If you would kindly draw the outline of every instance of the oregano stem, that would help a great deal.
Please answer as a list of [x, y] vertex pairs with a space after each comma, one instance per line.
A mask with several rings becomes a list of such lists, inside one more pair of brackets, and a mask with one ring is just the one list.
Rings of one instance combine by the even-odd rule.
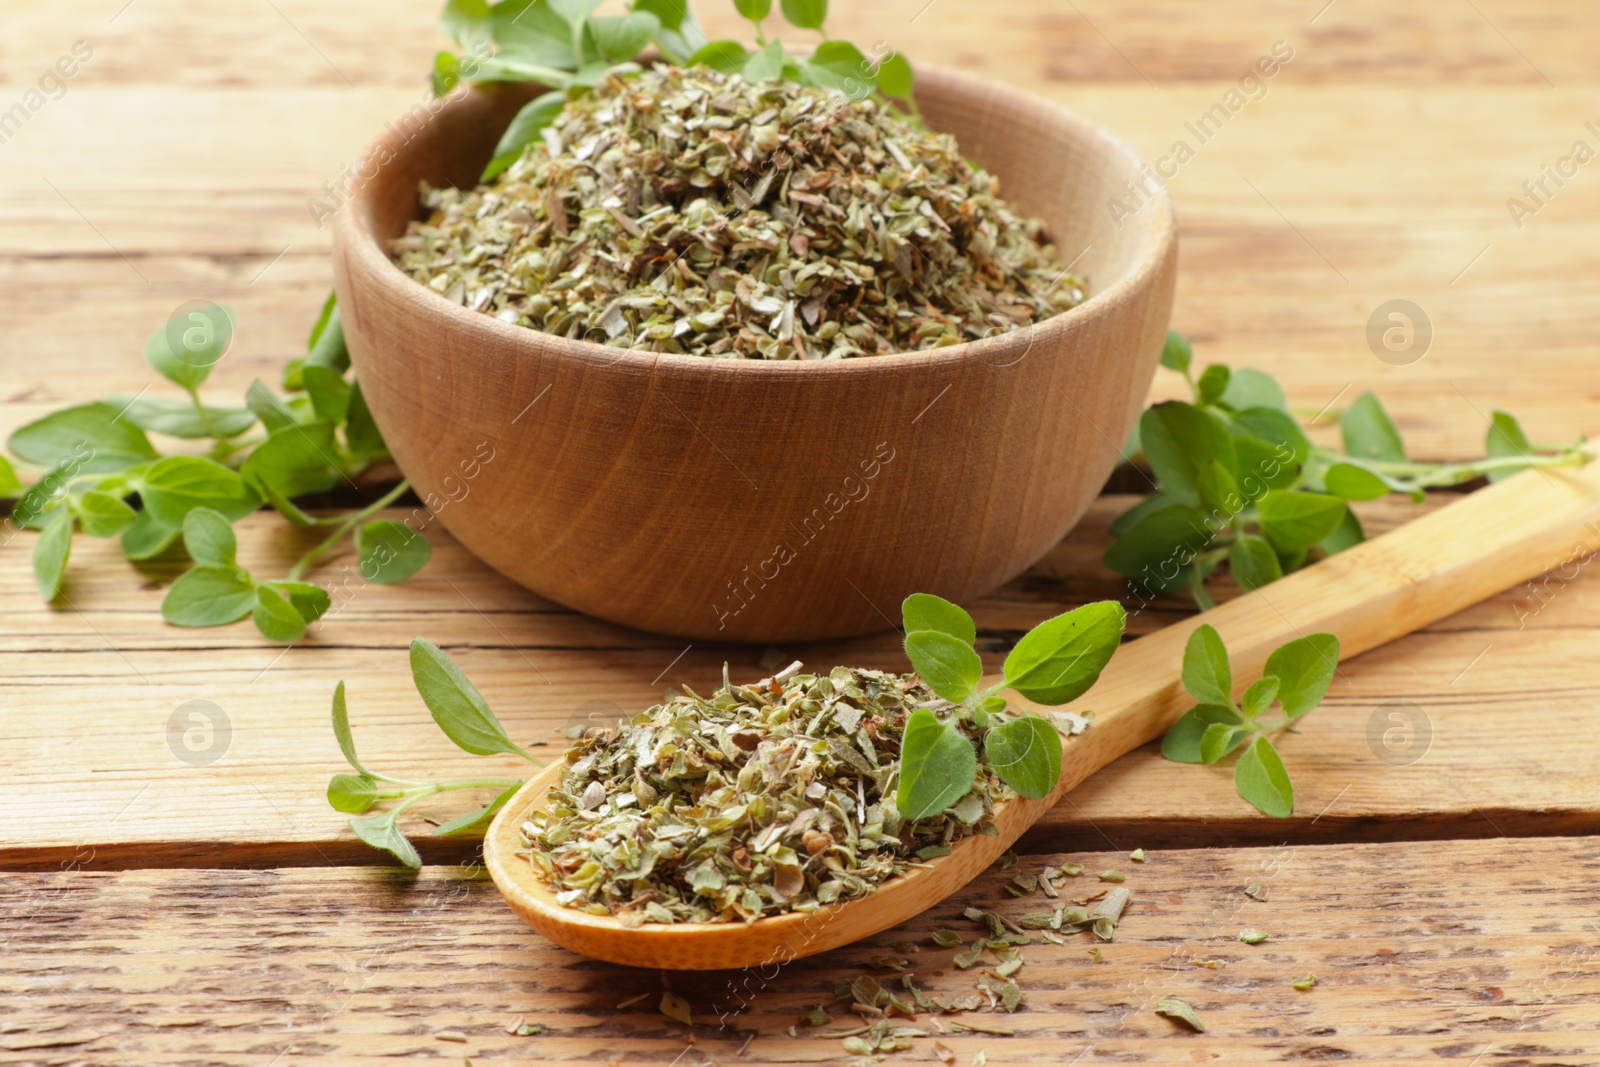
[[377, 511], [392, 504], [410, 489], [409, 480], [402, 480], [396, 487], [369, 506], [345, 518], [326, 539], [305, 553], [291, 568], [287, 576], [288, 580], [297, 581], [324, 555], [331, 550], [359, 523]]

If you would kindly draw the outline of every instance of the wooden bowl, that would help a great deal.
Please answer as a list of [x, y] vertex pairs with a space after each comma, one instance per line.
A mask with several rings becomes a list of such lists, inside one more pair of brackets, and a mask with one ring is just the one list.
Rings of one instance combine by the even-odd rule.
[[822, 362], [739, 361], [625, 351], [538, 333], [456, 305], [406, 276], [390, 260], [386, 245], [419, 215], [418, 184], [472, 186], [503, 129], [530, 92], [506, 86], [464, 94], [427, 119], [393, 127], [372, 158], [382, 164], [335, 220], [335, 278], [347, 339], [364, 394], [398, 464], [451, 535], [503, 574], [557, 603], [625, 625], [698, 639], [793, 642], [853, 635], [896, 626], [902, 597], [919, 590], [966, 602], [993, 590], [1041, 557], [1078, 520], [1113, 468], [1148, 390], [1165, 337], [1175, 281], [1176, 237], [1170, 200], [1161, 189], [1132, 196], [1146, 170], [1137, 155], [1103, 130], [1070, 112], [1016, 91], [949, 71], [919, 67], [918, 102], [930, 126], [953, 133], [969, 157], [1001, 178], [1002, 193], [1024, 213], [1044, 219], [1064, 258], [1088, 278], [1090, 299], [1072, 311], [994, 338], [927, 352]]

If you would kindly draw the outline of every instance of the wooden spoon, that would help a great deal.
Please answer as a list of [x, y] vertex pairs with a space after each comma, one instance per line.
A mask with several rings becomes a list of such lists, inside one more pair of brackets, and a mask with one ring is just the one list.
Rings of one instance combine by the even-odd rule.
[[[538, 807], [565, 767], [555, 763], [524, 786], [494, 820], [484, 842], [490, 875], [513, 908], [531, 927], [560, 944], [591, 957], [640, 967], [693, 970], [770, 966], [856, 941], [925, 911], [982, 872], [1068, 790], [1121, 755], [1160, 736], [1195, 701], [1181, 689], [1180, 664], [1188, 635], [1204, 621], [1214, 625], [1227, 643], [1238, 691], [1259, 676], [1269, 653], [1282, 643], [1311, 632], [1331, 632], [1340, 639], [1341, 658], [1348, 658], [1434, 622], [1565, 561], [1575, 561], [1600, 547], [1600, 462], [1583, 467], [1527, 470], [1225, 605], [1129, 643], [1117, 653], [1093, 690], [1075, 706], [1097, 709], [1088, 732], [1065, 740], [1061, 778], [1052, 795], [1037, 801], [1018, 799], [996, 805], [996, 836], [971, 836], [959, 842], [951, 853], [890, 881], [865, 898], [745, 923], [648, 924], [630, 929], [613, 919], [560, 906], [523, 856], [520, 828], [528, 812]], [[1012, 707], [1028, 707], [1012, 696]]]

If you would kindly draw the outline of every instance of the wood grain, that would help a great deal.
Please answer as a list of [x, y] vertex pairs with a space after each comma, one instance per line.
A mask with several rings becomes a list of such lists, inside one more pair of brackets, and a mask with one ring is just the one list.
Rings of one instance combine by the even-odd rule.
[[[64, 872], [4, 876], [0, 907], [6, 941], [0, 960], [0, 1048], [11, 1062], [39, 1063], [342, 1064], [429, 1058], [450, 1062], [821, 1063], [847, 1060], [837, 1037], [854, 1019], [841, 1003], [820, 1032], [791, 1024], [840, 985], [865, 972], [896, 981], [874, 958], [905, 958], [923, 991], [955, 996], [973, 989], [975, 972], [956, 970], [928, 935], [949, 928], [970, 940], [979, 928], [959, 915], [967, 904], [1013, 916], [1046, 909], [1041, 895], [1009, 899], [1010, 872], [996, 870], [919, 918], [864, 942], [774, 970], [666, 975], [596, 963], [549, 944], [526, 930], [475, 868], [427, 868], [418, 875], [338, 867], [317, 870]], [[965, 1033], [939, 1037], [966, 1065], [981, 1048], [990, 1062], [1273, 1063], [1348, 1059], [1368, 1063], [1585, 1064], [1600, 1045], [1600, 976], [1593, 964], [1600, 864], [1589, 841], [1527, 839], [1508, 849], [1502, 841], [1151, 852], [1142, 866], [1118, 852], [1024, 858], [1024, 872], [1067, 858], [1086, 866], [1066, 895], [1098, 893], [1097, 871], [1123, 869], [1132, 900], [1109, 945], [1081, 936], [1024, 948], [1021, 1011], [944, 1016], [1014, 1030], [1015, 1037]], [[1196, 1007], [1208, 1031], [1198, 1035], [1152, 1012], [1161, 996], [1178, 996]], [[654, 1011], [666, 984], [690, 1002], [697, 1023], [691, 1031]], [[932, 1037], [890, 1062], [933, 1062]], [[519, 1019], [545, 1028], [533, 1038], [505, 1034]], [[1256, 947], [1235, 940], [1245, 926], [1271, 935]], [[1310, 972], [1319, 983], [1306, 993], [1290, 984]], [[1265, 903], [1242, 894], [1252, 883], [1263, 887]]]
[[[502, 580], [442, 535], [434, 539], [433, 562], [411, 581], [391, 588], [345, 582], [338, 559], [322, 577], [338, 589], [338, 611], [304, 644], [283, 652], [246, 625], [188, 631], [159, 623], [162, 570], [142, 578], [109, 545], [81, 539], [69, 576], [67, 608], [49, 609], [39, 602], [19, 543], [0, 552], [0, 740], [15, 759], [0, 785], [0, 866], [55, 866], [82, 844], [96, 848], [96, 865], [258, 866], [380, 862], [326, 805], [321, 789], [342, 764], [327, 721], [334, 683], [346, 680], [357, 743], [373, 765], [403, 776], [431, 778], [517, 768], [456, 753], [439, 734], [411, 686], [404, 652], [412, 636], [423, 635], [449, 649], [518, 738], [560, 741], [565, 726], [643, 708], [673, 685], [713, 686], [726, 659], [735, 676], [760, 676], [762, 647], [670, 642], [568, 613]], [[1171, 765], [1147, 748], [1117, 761], [1073, 791], [1024, 841], [1030, 849], [1328, 840], [1599, 832], [1600, 743], [1592, 729], [1600, 679], [1592, 648], [1600, 611], [1600, 581], [1590, 565], [1569, 574], [1504, 594], [1345, 665], [1323, 705], [1281, 747], [1297, 785], [1298, 813], [1289, 821], [1263, 819], [1237, 799], [1227, 770]], [[1108, 522], [1130, 499], [1106, 497], [1079, 528], [1027, 575], [974, 606], [986, 670], [996, 670], [1012, 643], [1039, 620], [1090, 600], [1120, 596], [1118, 582], [1098, 565]], [[167, 722], [179, 703], [212, 700], [230, 717], [234, 733], [222, 758], [206, 767], [180, 762], [167, 742]], [[241, 524], [241, 559], [257, 573], [270, 574], [293, 558], [301, 535], [270, 514]], [[893, 633], [848, 642], [777, 650], [781, 656], [898, 669], [905, 663]], [[1129, 633], [1144, 634], [1189, 616], [1181, 602], [1170, 600], [1134, 612]], [[1368, 530], [1379, 531], [1418, 514], [1407, 502], [1364, 507]], [[425, 856], [457, 859], [466, 845], [422, 840]], [[1429, 737], [1388, 718], [1415, 706]]]

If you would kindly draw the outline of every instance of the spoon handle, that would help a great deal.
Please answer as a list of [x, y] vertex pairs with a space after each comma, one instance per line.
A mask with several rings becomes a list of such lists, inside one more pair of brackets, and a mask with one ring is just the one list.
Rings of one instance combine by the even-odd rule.
[[1189, 635], [1204, 622], [1217, 628], [1229, 651], [1237, 695], [1261, 673], [1269, 653], [1281, 644], [1316, 631], [1337, 636], [1343, 660], [1421, 628], [1553, 568], [1579, 566], [1600, 547], [1600, 462], [1581, 467], [1531, 469], [1463, 497], [1458, 501], [1205, 613], [1133, 641], [1117, 653], [1095, 686], [1077, 705], [1099, 709], [1093, 727], [1064, 747], [1062, 778], [1047, 803], [1052, 803], [1111, 760], [1160, 736], [1196, 701], [1184, 691], [1181, 681], [1182, 656]]

